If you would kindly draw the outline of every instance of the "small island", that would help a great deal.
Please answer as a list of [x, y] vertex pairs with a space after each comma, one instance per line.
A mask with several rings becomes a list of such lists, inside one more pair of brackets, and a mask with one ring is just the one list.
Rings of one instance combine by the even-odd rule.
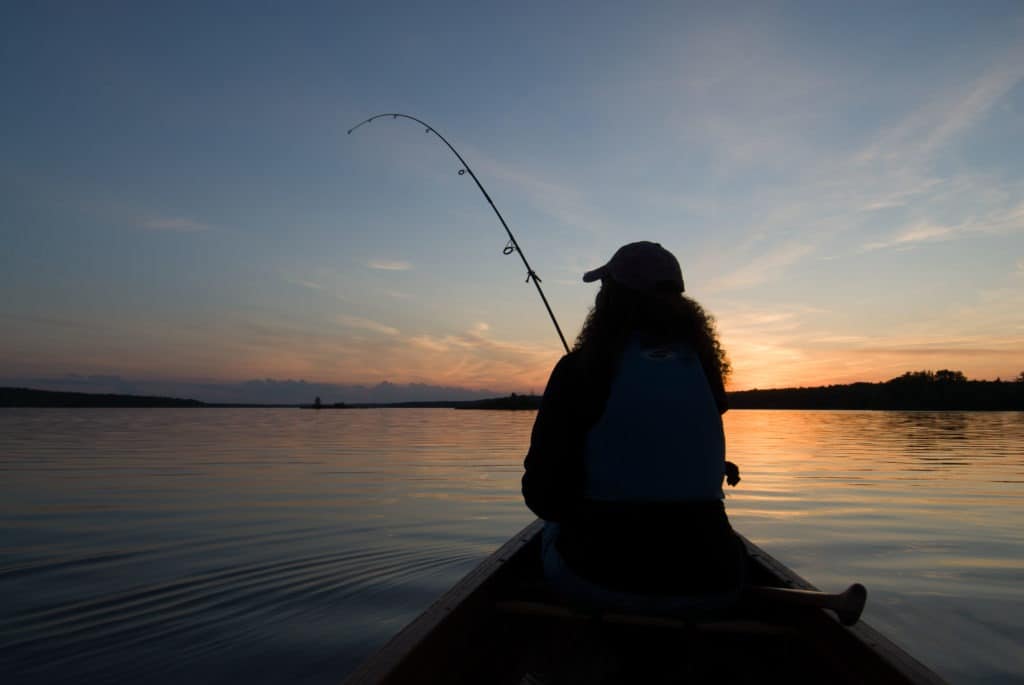
[[325, 404], [321, 402], [321, 398], [317, 396], [312, 404], [308, 405], [299, 405], [299, 409], [313, 409], [317, 410], [326, 409], [342, 409], [351, 408], [351, 406], [343, 402], [338, 402], [331, 404]]

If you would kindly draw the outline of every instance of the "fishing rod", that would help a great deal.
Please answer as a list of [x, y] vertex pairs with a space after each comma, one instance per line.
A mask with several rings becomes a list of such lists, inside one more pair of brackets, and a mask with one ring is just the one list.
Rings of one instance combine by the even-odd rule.
[[492, 199], [476, 175], [462, 156], [444, 136], [427, 123], [413, 116], [401, 113], [381, 113], [368, 118], [349, 129], [347, 133], [350, 134], [358, 128], [379, 118], [390, 117], [394, 119], [402, 118], [411, 120], [425, 127], [425, 133], [436, 135], [460, 161], [462, 167], [458, 172], [459, 176], [469, 174], [493, 210], [507, 234], [510, 240], [503, 249], [504, 256], [514, 253], [519, 255], [527, 272], [526, 282], [533, 282], [567, 353], [569, 352], [569, 347], [548, 301], [540, 285], [541, 279], [530, 266], [517, 241]]

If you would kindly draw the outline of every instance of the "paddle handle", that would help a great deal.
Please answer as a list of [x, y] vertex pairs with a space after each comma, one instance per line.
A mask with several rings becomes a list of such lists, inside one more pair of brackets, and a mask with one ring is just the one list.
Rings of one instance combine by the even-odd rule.
[[783, 604], [807, 606], [828, 609], [834, 612], [842, 624], [847, 626], [855, 624], [859, 619], [866, 603], [867, 590], [861, 583], [855, 583], [841, 593], [833, 594], [810, 590], [761, 586], [750, 586], [745, 589], [745, 593], [748, 597], [759, 600]]

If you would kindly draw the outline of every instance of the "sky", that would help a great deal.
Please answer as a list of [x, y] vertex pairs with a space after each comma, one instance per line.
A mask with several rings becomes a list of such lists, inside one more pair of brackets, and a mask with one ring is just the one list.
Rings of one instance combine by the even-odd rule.
[[950, 368], [974, 378], [1014, 378], [1024, 367], [1024, 7], [1020, 2], [943, 3], [251, 2], [7, 2], [0, 16], [0, 383], [76, 389], [157, 388], [198, 397], [222, 397], [210, 388], [286, 388], [303, 380], [347, 400], [345, 388], [411, 388], [421, 394], [540, 392], [563, 349], [520, 260], [501, 253], [507, 239], [490, 207], [446, 147], [413, 121], [380, 119], [348, 135], [352, 125], [378, 112], [404, 112], [426, 121], [461, 151], [507, 220], [571, 343], [597, 292], [580, 278], [628, 241], [654, 240], [676, 253], [690, 294], [712, 313], [733, 366], [730, 390], [884, 380], [910, 370]]

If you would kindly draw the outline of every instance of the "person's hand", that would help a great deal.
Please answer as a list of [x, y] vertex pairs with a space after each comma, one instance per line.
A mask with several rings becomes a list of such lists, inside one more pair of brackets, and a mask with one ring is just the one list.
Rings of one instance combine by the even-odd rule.
[[730, 461], [725, 461], [725, 469], [726, 481], [730, 486], [735, 487], [741, 480], [738, 466]]

